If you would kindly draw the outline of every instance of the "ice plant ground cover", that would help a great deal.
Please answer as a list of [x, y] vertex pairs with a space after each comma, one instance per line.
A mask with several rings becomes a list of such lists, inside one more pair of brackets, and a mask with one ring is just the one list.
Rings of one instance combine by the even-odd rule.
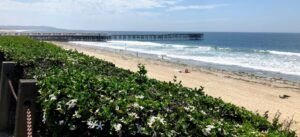
[[34, 78], [38, 80], [39, 92], [40, 93], [38, 101], [42, 109], [42, 114], [40, 122], [40, 129], [43, 136], [135, 136], [295, 136], [294, 132], [283, 128], [276, 118], [273, 122], [268, 122], [266, 118], [253, 113], [247, 110], [228, 103], [224, 103], [221, 99], [214, 98], [207, 95], [203, 92], [203, 88], [193, 89], [184, 87], [175, 79], [171, 82], [163, 82], [153, 79], [147, 78], [146, 74], [147, 72], [144, 66], [139, 65], [139, 71], [135, 73], [116, 67], [111, 63], [85, 55], [76, 51], [66, 51], [52, 44], [38, 41], [23, 37], [0, 37], [0, 56], [2, 60], [9, 61], [16, 61], [21, 71], [21, 78]]

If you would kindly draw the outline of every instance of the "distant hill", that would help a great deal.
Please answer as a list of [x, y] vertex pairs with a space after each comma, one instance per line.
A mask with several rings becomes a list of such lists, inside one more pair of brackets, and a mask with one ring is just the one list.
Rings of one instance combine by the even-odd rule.
[[4, 32], [2, 31], [8, 32], [6, 31], [13, 32], [96, 32], [94, 33], [99, 32], [104, 32], [106, 31], [89, 30], [79, 30], [63, 29], [54, 27], [46, 26], [6, 26], [2, 25], [2, 27], [0, 24], [0, 33], [1, 31]]
[[170, 32], [164, 31], [161, 32], [157, 31], [113, 31], [95, 30], [75, 30], [58, 28], [54, 27], [46, 26], [12, 26], [0, 25], [0, 32], [77, 32], [81, 33], [85, 32], [96, 33], [101, 33], [118, 34], [158, 34], [175, 33], [195, 33], [193, 32], [184, 32], [168, 31]]
[[0, 30], [11, 31], [20, 31], [25, 32], [23, 31], [28, 32], [60, 32], [67, 31], [66, 29], [62, 29], [53, 27], [45, 26], [1, 26], [0, 24]]

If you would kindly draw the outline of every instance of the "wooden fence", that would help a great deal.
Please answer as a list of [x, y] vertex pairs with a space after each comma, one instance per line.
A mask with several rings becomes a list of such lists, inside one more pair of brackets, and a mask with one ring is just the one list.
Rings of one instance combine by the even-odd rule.
[[37, 123], [36, 125], [38, 115], [36, 99], [38, 92], [38, 88], [36, 84], [36, 80], [28, 79], [21, 79], [19, 74], [20, 70], [15, 62], [0, 61], [1, 62], [0, 66], [1, 70], [0, 93], [0, 137], [7, 137], [11, 136], [18, 137], [33, 137], [37, 136]]

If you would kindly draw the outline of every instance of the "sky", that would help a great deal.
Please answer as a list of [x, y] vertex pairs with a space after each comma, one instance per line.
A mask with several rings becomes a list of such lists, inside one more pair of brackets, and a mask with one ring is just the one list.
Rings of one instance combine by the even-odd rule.
[[207, 32], [300, 32], [300, 0], [0, 0], [0, 25], [44, 26], [50, 26], [59, 28], [83, 30], [123, 31], [184, 31]]

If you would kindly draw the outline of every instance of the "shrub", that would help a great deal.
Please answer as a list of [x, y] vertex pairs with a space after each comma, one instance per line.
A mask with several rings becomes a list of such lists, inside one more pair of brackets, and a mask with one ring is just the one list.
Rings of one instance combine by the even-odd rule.
[[203, 87], [194, 89], [183, 87], [180, 82], [163, 82], [153, 79], [149, 79], [146, 75], [147, 71], [143, 65], [139, 65], [139, 71], [135, 73], [116, 67], [111, 63], [91, 57], [85, 55], [76, 51], [66, 51], [52, 44], [38, 41], [23, 37], [0, 37], [0, 54], [3, 55], [3, 60], [12, 61], [16, 61], [22, 69], [22, 78], [34, 78], [38, 80], [39, 92], [39, 102], [42, 108], [43, 119], [41, 122], [45, 136], [143, 136], [295, 136], [294, 132], [287, 130], [280, 130], [280, 126], [268, 122], [267, 119], [244, 109], [231, 104], [225, 103], [221, 100], [206, 95], [203, 91]]

